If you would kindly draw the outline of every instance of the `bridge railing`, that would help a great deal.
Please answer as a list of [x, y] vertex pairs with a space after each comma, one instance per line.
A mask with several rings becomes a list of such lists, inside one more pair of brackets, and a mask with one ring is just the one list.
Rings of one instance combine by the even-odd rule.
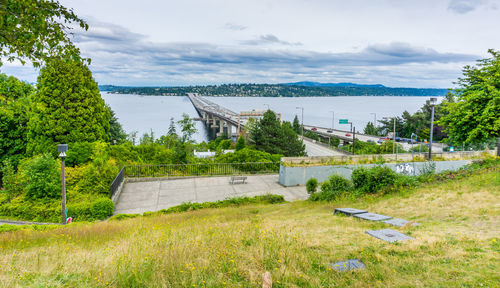
[[123, 167], [115, 178], [110, 187], [110, 198], [114, 198], [113, 197], [118, 190], [125, 179], [125, 167]]
[[279, 173], [280, 163], [278, 162], [254, 162], [252, 163], [222, 163], [200, 164], [177, 164], [155, 165], [133, 165], [125, 166], [125, 177], [139, 178], [140, 177], [175, 177], [198, 176], [213, 176], [236, 175], [261, 174], [272, 174]]

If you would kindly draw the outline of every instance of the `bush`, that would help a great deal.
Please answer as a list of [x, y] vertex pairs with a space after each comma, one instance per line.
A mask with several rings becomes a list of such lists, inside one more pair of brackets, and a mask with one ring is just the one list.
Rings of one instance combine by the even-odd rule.
[[391, 185], [395, 185], [394, 184], [398, 176], [399, 175], [387, 166], [376, 166], [371, 168], [369, 172], [369, 177], [367, 182], [367, 186], [365, 192], [371, 193], [375, 193], [379, 191], [383, 187]]
[[114, 211], [114, 204], [112, 200], [108, 198], [101, 198], [92, 203], [92, 206], [90, 207], [90, 211], [93, 218], [102, 220], [112, 215]]
[[318, 181], [315, 177], [311, 178], [306, 182], [306, 189], [308, 194], [313, 194], [315, 193], [318, 186]]
[[77, 143], [73, 143], [69, 144], [69, 148], [67, 152], [67, 156], [65, 160], [67, 166], [73, 166], [82, 164], [88, 162], [91, 158], [94, 147], [93, 143], [87, 142], [79, 142]]
[[335, 174], [329, 177], [329, 179], [324, 181], [321, 185], [321, 192], [312, 194], [309, 199], [312, 201], [331, 201], [337, 199], [343, 192], [351, 190], [352, 185], [350, 181], [344, 177], [339, 175]]
[[138, 217], [142, 215], [140, 214], [118, 214], [109, 218], [109, 220], [115, 220], [119, 221], [127, 219], [137, 218]]
[[47, 154], [33, 158], [22, 164], [21, 172], [25, 175], [27, 181], [26, 188], [26, 195], [30, 198], [38, 199], [43, 198], [54, 198], [59, 196], [61, 191], [60, 174], [58, 167], [59, 167], [58, 161], [54, 159], [48, 154]]
[[352, 172], [351, 179], [354, 189], [362, 190], [363, 191], [368, 189], [368, 183], [370, 175], [370, 171], [364, 167], [359, 167]]

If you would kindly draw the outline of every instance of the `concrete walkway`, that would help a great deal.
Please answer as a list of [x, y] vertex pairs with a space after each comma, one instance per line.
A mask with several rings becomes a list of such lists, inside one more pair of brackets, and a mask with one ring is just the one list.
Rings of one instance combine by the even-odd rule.
[[258, 176], [248, 176], [246, 184], [229, 184], [230, 176], [166, 180], [146, 182], [133, 182], [125, 184], [117, 202], [115, 209], [115, 214], [124, 214], [142, 213], [148, 211], [156, 211], [178, 205], [184, 202], [198, 202], [198, 203], [221, 200], [229, 198], [246, 196], [251, 197], [259, 195], [272, 194], [276, 194], [283, 195], [287, 201], [302, 199], [307, 199], [308, 196], [304, 186], [286, 187], [281, 186], [278, 182], [278, 175], [260, 175]]

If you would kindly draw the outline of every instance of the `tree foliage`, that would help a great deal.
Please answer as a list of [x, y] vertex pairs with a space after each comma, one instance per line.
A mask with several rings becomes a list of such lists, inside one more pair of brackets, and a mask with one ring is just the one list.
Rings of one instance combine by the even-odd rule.
[[28, 143], [27, 152], [33, 154], [54, 151], [56, 144], [62, 143], [108, 141], [109, 137], [109, 125], [110, 113], [106, 107], [88, 67], [82, 63], [69, 60], [53, 59], [41, 70], [38, 80], [38, 91], [34, 96], [31, 105], [33, 114], [29, 121]]
[[484, 142], [493, 138], [500, 137], [500, 51], [488, 50], [492, 57], [486, 59], [478, 60], [477, 66], [465, 66], [463, 70], [464, 78], [460, 78], [458, 81], [460, 88], [455, 91], [454, 97], [457, 101], [447, 101], [445, 108], [449, 115], [442, 118], [440, 123], [446, 127], [446, 131], [451, 139], [459, 142], [472, 143]]
[[240, 136], [237, 141], [236, 145], [235, 146], [235, 151], [239, 151], [245, 148], [246, 147], [246, 143], [245, 138]]
[[273, 154], [281, 154], [288, 157], [291, 156], [301, 156], [305, 155], [305, 145], [299, 140], [297, 135], [288, 121], [281, 124], [275, 113], [269, 110], [264, 113], [263, 118], [257, 122], [250, 132], [250, 139], [254, 144], [256, 149]]
[[191, 142], [192, 142], [192, 137], [196, 132], [194, 121], [190, 118], [188, 114], [184, 113], [183, 114], [182, 116], [183, 118], [177, 122], [180, 126], [182, 135], [181, 138], [182, 143]]
[[363, 133], [369, 135], [378, 135], [377, 129], [375, 128], [374, 123], [370, 122], [368, 122], [364, 129]]
[[19, 161], [25, 154], [27, 142], [27, 125], [29, 117], [29, 98], [34, 90], [30, 84], [20, 81], [13, 76], [8, 77], [4, 74], [0, 74], [0, 179], [1, 177], [1, 165], [5, 160], [10, 159], [12, 165], [16, 168]]
[[111, 144], [117, 144], [124, 143], [127, 139], [127, 135], [122, 126], [119, 122], [114, 111], [113, 111], [109, 105], [106, 105], [107, 108], [110, 114], [109, 123], [109, 140]]
[[11, 62], [17, 59], [24, 64], [25, 60], [31, 61], [36, 68], [50, 58], [57, 55], [64, 55], [69, 58], [74, 59], [80, 59], [79, 53], [79, 49], [74, 46], [67, 34], [74, 28], [73, 23], [86, 30], [88, 29], [88, 25], [73, 12], [72, 9], [68, 9], [61, 5], [58, 1], [48, 0], [2, 0], [0, 3], [0, 66], [2, 65], [1, 58], [6, 58]]
[[300, 123], [297, 115], [296, 114], [293, 120], [293, 125], [292, 123], [293, 129], [294, 131], [299, 134], [301, 133], [301, 125]]

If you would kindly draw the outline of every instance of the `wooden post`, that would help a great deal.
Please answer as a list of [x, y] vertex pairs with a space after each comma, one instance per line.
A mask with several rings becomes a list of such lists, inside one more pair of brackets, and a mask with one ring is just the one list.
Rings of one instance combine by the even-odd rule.
[[66, 217], [67, 219], [66, 210], [66, 197], [65, 178], [65, 157], [61, 157], [61, 177], [62, 189], [61, 212], [62, 220], [62, 224], [66, 224]]

